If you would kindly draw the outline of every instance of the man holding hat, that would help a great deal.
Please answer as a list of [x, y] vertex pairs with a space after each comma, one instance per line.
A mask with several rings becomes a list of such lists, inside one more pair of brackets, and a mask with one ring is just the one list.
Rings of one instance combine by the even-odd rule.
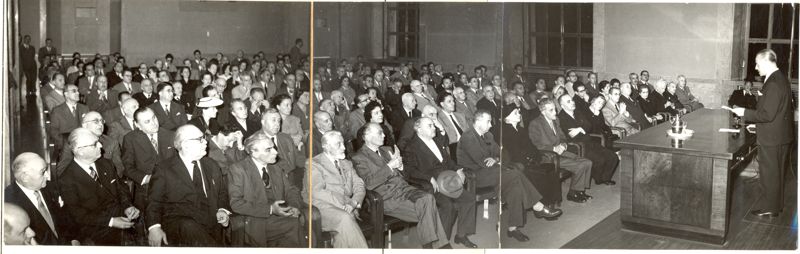
[[454, 243], [458, 243], [470, 248], [477, 248], [478, 246], [470, 241], [467, 236], [475, 233], [476, 221], [476, 206], [474, 189], [464, 189], [463, 185], [466, 178], [462, 169], [458, 169], [455, 163], [451, 158], [447, 144], [440, 143], [433, 139], [436, 135], [433, 119], [422, 117], [415, 121], [414, 125], [417, 135], [406, 145], [403, 155], [403, 166], [407, 179], [412, 185], [435, 195], [443, 227], [449, 239], [454, 224], [458, 221], [458, 231], [454, 239]]

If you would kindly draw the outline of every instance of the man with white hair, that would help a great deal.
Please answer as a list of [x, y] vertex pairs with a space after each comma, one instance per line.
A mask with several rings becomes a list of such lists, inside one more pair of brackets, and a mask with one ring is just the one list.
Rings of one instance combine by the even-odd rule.
[[223, 227], [227, 227], [229, 223], [230, 207], [228, 192], [228, 187], [223, 180], [221, 170], [214, 161], [206, 156], [207, 143], [203, 133], [196, 127], [192, 125], [183, 125], [176, 130], [173, 144], [177, 151], [176, 155], [162, 161], [157, 167], [152, 178], [152, 187], [149, 193], [150, 201], [145, 213], [145, 222], [148, 229], [148, 238], [150, 246], [160, 246], [164, 244], [172, 246], [221, 246], [223, 242]]
[[333, 242], [334, 248], [368, 248], [366, 241], [356, 220], [365, 194], [364, 182], [356, 173], [351, 162], [345, 158], [345, 152], [344, 141], [340, 132], [336, 131], [330, 131], [323, 134], [322, 141], [323, 153], [313, 157], [311, 167], [306, 169], [306, 181], [310, 180], [311, 186], [304, 185], [303, 196], [306, 202], [310, 191], [313, 199], [309, 201], [320, 210], [322, 218], [322, 231], [334, 231]]
[[135, 99], [129, 97], [120, 103], [120, 109], [122, 112], [121, 116], [118, 120], [109, 122], [107, 120], [109, 131], [109, 136], [117, 141], [121, 148], [123, 141], [123, 137], [129, 132], [134, 130], [135, 126], [134, 113], [139, 107], [138, 101]]
[[323, 134], [328, 132], [334, 130], [334, 125], [331, 116], [328, 112], [323, 111], [319, 111], [314, 114], [314, 121], [313, 136], [313, 140], [309, 139], [310, 144], [307, 143], [304, 147], [311, 147], [312, 151], [312, 156], [315, 156], [323, 152], [322, 151], [321, 138]]
[[101, 157], [101, 151], [102, 145], [97, 137], [92, 131], [85, 128], [77, 128], [69, 136], [69, 145], [74, 155], [73, 161], [69, 164], [60, 177], [59, 182], [61, 197], [64, 203], [64, 210], [68, 211], [72, 218], [76, 223], [75, 227], [71, 229], [84, 244], [91, 245], [101, 245], [120, 246], [127, 237], [125, 235], [131, 233], [127, 229], [132, 228], [141, 211], [133, 206], [128, 194], [127, 188], [116, 173], [111, 162]]
[[302, 174], [303, 168], [307, 167], [307, 157], [297, 149], [290, 135], [280, 131], [282, 118], [278, 110], [274, 108], [271, 108], [262, 114], [261, 123], [262, 128], [261, 132], [265, 133], [274, 143], [280, 159], [277, 163], [280, 166], [286, 169], [286, 172], [290, 174], [290, 179], [295, 186], [296, 187], [301, 188]]
[[431, 97], [428, 93], [425, 92], [425, 85], [421, 81], [417, 80], [412, 80], [410, 83], [410, 88], [415, 99], [416, 99], [417, 109], [421, 109], [428, 105], [435, 105], [435, 99]]
[[259, 132], [247, 139], [245, 145], [248, 157], [232, 165], [228, 177], [228, 187], [232, 212], [238, 215], [232, 218], [232, 241], [234, 246], [264, 247], [300, 247], [304, 244], [301, 240], [305, 237], [301, 236], [305, 231], [301, 226], [303, 222], [303, 211], [308, 211], [307, 206], [303, 201], [299, 190], [290, 183], [284, 168], [275, 164], [278, 154], [274, 144], [265, 133]]
[[[103, 134], [105, 127], [105, 122], [102, 116], [97, 112], [91, 111], [86, 113], [82, 119], [81, 127], [88, 129], [99, 138], [100, 142], [104, 148], [102, 154], [104, 158], [109, 160], [113, 163], [116, 173], [120, 176], [122, 176], [122, 172], [124, 167], [121, 156], [120, 145], [115, 139]], [[73, 155], [71, 149], [62, 149], [59, 162], [56, 167], [56, 171], [57, 175], [60, 175], [73, 159]]]
[[4, 245], [38, 245], [36, 240], [34, 238], [37, 234], [29, 227], [30, 221], [28, 216], [22, 208], [14, 204], [5, 202], [3, 205], [3, 242]]
[[417, 100], [415, 95], [411, 93], [406, 93], [401, 96], [402, 106], [401, 108], [395, 109], [393, 110], [389, 119], [393, 130], [396, 130], [394, 139], [398, 139], [400, 135], [400, 131], [403, 127], [406, 121], [413, 119], [420, 116], [422, 107], [417, 110]]
[[[73, 232], [71, 232], [72, 222], [58, 201], [58, 196], [52, 191], [53, 187], [45, 189], [50, 178], [50, 171], [47, 164], [42, 157], [34, 153], [26, 152], [19, 155], [13, 160], [11, 172], [14, 176], [15, 182], [6, 187], [4, 193], [5, 201], [19, 206], [30, 217], [30, 228], [39, 233], [35, 238], [38, 243], [44, 245], [57, 245], [80, 244], [73, 237]], [[9, 206], [4, 207], [7, 211]]]

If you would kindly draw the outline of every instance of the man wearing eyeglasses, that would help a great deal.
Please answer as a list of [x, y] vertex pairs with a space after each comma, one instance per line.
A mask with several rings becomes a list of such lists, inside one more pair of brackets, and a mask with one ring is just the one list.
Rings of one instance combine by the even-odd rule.
[[83, 104], [78, 103], [80, 95], [77, 86], [69, 83], [64, 90], [64, 94], [65, 102], [53, 108], [50, 117], [51, 122], [49, 131], [48, 132], [49, 137], [55, 145], [57, 150], [63, 146], [64, 142], [62, 135], [66, 135], [81, 125], [81, 117], [90, 110]]
[[[102, 152], [102, 157], [112, 162], [116, 173], [118, 174], [118, 178], [122, 176], [123, 166], [121, 155], [120, 146], [115, 139], [103, 134], [105, 128], [104, 126], [105, 122], [101, 114], [94, 111], [90, 111], [84, 115], [81, 125], [81, 127], [90, 130], [99, 140], [103, 147]], [[74, 158], [71, 149], [62, 149], [59, 162], [57, 164], [56, 169], [57, 175], [61, 175], [66, 168]]]
[[278, 152], [274, 143], [264, 132], [258, 132], [246, 140], [245, 146], [249, 156], [231, 166], [228, 178], [229, 195], [232, 212], [236, 215], [231, 218], [231, 237], [233, 246], [254, 247], [300, 247], [305, 245], [302, 241], [304, 232], [303, 227], [302, 211], [307, 209], [298, 209], [307, 206], [303, 201], [300, 195], [300, 191], [292, 185], [286, 173], [286, 169], [276, 164]]
[[76, 224], [70, 231], [77, 233], [77, 237], [84, 245], [98, 245], [117, 246], [122, 245], [130, 231], [126, 230], [132, 227], [140, 214], [140, 210], [133, 206], [124, 185], [115, 172], [111, 162], [101, 157], [101, 150], [103, 146], [96, 135], [86, 128], [77, 128], [69, 136], [69, 144], [74, 155], [72, 162], [68, 165], [59, 181], [64, 207]]
[[175, 133], [174, 144], [177, 154], [162, 161], [153, 172], [151, 187], [149, 194], [149, 203], [145, 212], [145, 221], [148, 231], [148, 239], [151, 246], [167, 245], [172, 246], [190, 246], [194, 247], [209, 246], [221, 246], [223, 238], [222, 233], [223, 228], [229, 225], [230, 206], [227, 186], [223, 180], [221, 170], [214, 161], [206, 156], [207, 143], [203, 133], [193, 125], [183, 125], [177, 129]]

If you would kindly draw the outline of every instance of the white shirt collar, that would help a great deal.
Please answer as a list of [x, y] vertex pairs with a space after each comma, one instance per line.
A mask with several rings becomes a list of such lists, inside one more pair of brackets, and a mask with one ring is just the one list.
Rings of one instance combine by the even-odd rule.
[[764, 82], [766, 82], [772, 74], [776, 72], [778, 70], [777, 68], [775, 69], [766, 75], [765, 74]]
[[96, 166], [94, 162], [90, 164], [85, 164], [77, 160], [74, 160], [78, 166], [80, 166], [87, 174], [91, 176], [91, 174], [89, 168], [91, 167], [95, 169], [95, 172], [97, 172], [99, 177], [99, 173]]
[[[15, 183], [20, 188], [27, 198], [31, 201], [33, 205], [38, 207], [38, 201], [36, 197], [35, 192], [39, 190], [32, 190], [25, 187], [18, 182], [15, 182]], [[41, 191], [40, 194], [41, 196]]]
[[420, 136], [420, 138], [423, 142], [432, 152], [437, 158], [441, 163], [443, 161], [443, 157], [437, 145], [433, 139], [424, 138]]
[[257, 170], [259, 174], [259, 175], [263, 177], [263, 175], [261, 169], [263, 168], [267, 168], [267, 172], [269, 172], [269, 170], [268, 166], [260, 163], [258, 161], [251, 157], [250, 159], [252, 160], [255, 165]]

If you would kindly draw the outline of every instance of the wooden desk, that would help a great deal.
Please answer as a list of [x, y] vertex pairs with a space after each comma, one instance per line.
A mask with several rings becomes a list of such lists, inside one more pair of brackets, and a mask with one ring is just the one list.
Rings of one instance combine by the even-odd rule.
[[616, 146], [620, 148], [621, 216], [623, 228], [630, 230], [718, 244], [724, 244], [728, 228], [730, 206], [732, 177], [747, 165], [756, 153], [755, 146], [756, 137], [742, 128], [738, 135], [717, 131], [721, 128], [731, 128], [733, 116], [726, 110], [701, 109], [684, 116], [688, 128], [695, 131], [694, 135], [677, 146], [667, 132], [671, 127], [669, 122], [661, 124], [615, 142]]

